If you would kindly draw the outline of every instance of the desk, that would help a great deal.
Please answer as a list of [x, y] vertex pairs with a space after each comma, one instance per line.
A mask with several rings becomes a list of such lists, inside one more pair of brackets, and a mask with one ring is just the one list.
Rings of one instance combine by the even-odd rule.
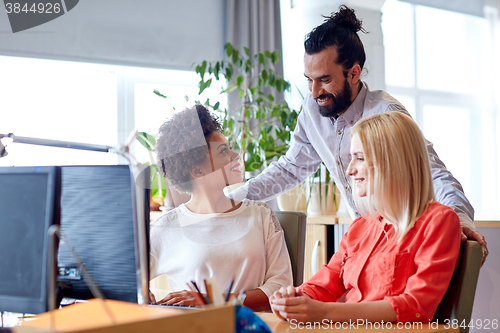
[[[305, 327], [302, 329], [298, 327], [298, 325], [281, 320], [272, 313], [258, 313], [259, 317], [265, 321], [273, 333], [291, 333], [299, 330], [306, 330], [309, 332], [334, 332], [379, 333], [386, 331], [394, 332], [423, 333], [459, 332], [459, 328], [455, 329], [445, 327], [445, 325], [440, 325], [436, 328], [434, 327], [430, 328], [428, 323], [406, 323], [409, 327], [408, 329], [404, 328], [396, 328], [396, 323], [390, 323], [382, 328], [375, 323], [370, 328], [370, 325], [360, 325], [358, 326], [353, 323], [351, 328], [340, 328], [336, 329], [334, 324], [325, 324], [326, 327], [322, 329], [319, 324], [315, 328], [306, 329]], [[344, 324], [345, 327], [348, 325]], [[388, 327], [390, 325], [393, 327]]]

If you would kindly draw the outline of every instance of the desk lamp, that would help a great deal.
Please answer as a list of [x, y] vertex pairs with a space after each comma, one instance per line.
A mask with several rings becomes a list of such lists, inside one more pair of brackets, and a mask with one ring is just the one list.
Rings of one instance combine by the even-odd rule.
[[[137, 176], [145, 167], [136, 160], [130, 152], [129, 147], [135, 139], [138, 133], [137, 131], [132, 131], [127, 140], [125, 145], [121, 145], [117, 147], [102, 145], [55, 140], [20, 136], [17, 136], [12, 133], [6, 134], [0, 134], [0, 157], [4, 157], [8, 155], [6, 148], [12, 142], [35, 145], [75, 149], [102, 152], [108, 152], [118, 154], [126, 159], [133, 173]], [[144, 217], [141, 213], [144, 209], [144, 203], [140, 195], [136, 195], [136, 202], [137, 207], [136, 214], [139, 239], [139, 252], [141, 267], [142, 295], [144, 300], [149, 300], [149, 287], [147, 283], [147, 272], [149, 268], [146, 266], [148, 255], [145, 240], [147, 236]], [[58, 226], [52, 226], [49, 230], [49, 237], [52, 241], [52, 244], [49, 242], [49, 257], [49, 310], [55, 309], [56, 303], [56, 294], [55, 290], [57, 281], [56, 272], [56, 261], [54, 252], [56, 239], [55, 235], [60, 235], [60, 231]], [[97, 293], [96, 297], [102, 298], [99, 291], [89, 284], [89, 288]]]

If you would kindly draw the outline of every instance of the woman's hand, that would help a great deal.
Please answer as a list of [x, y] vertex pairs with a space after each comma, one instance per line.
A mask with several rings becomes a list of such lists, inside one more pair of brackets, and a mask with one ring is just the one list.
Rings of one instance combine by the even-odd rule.
[[282, 287], [272, 295], [269, 299], [273, 313], [281, 319], [285, 320], [285, 317], [282, 316], [279, 311], [275, 310], [273, 306], [272, 306], [274, 301], [279, 299], [290, 298], [304, 295], [300, 289], [298, 288], [294, 288], [293, 286], [289, 286], [286, 288]]
[[326, 310], [329, 304], [309, 298], [307, 295], [290, 298], [285, 298], [275, 299], [271, 301], [271, 306], [274, 312], [277, 316], [286, 320], [296, 319], [299, 322], [320, 322], [326, 318], [327, 318], [327, 312]]
[[326, 303], [314, 300], [305, 294], [303, 294], [298, 288], [289, 287], [285, 288], [282, 288], [271, 296], [270, 301], [272, 310], [279, 318], [287, 320], [295, 319], [299, 322], [313, 322], [315, 321], [320, 322], [327, 317], [326, 315], [328, 306]]
[[170, 293], [164, 298], [157, 303], [162, 304], [167, 304], [184, 305], [188, 306], [193, 305], [201, 305], [195, 297], [191, 291], [183, 290], [184, 291], [172, 292]]
[[156, 299], [154, 295], [151, 291], [150, 289], [149, 294], [149, 302], [154, 304], [155, 302], [156, 304]]

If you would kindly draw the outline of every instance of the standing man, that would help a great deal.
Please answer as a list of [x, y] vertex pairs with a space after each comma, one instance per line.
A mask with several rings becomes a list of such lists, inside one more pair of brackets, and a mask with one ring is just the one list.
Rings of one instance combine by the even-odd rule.
[[[352, 195], [352, 184], [345, 173], [351, 159], [350, 153], [350, 134], [352, 126], [360, 119], [376, 114], [392, 111], [402, 112], [409, 115], [404, 106], [384, 91], [371, 91], [360, 78], [365, 59], [364, 47], [357, 33], [359, 31], [365, 32], [360, 21], [355, 15], [354, 10], [342, 5], [338, 12], [327, 18], [324, 23], [316, 27], [306, 36], [304, 61], [305, 75], [311, 93], [304, 98], [303, 110], [299, 116], [290, 147], [285, 156], [274, 162], [259, 175], [231, 194], [237, 199], [245, 198], [256, 200], [270, 200], [300, 184], [324, 162], [355, 216], [359, 217]], [[435, 152], [431, 143], [427, 141], [427, 148], [431, 166], [436, 200], [443, 204], [451, 207], [459, 216], [462, 227], [462, 242], [469, 238], [476, 240], [483, 246], [483, 263], [488, 253], [484, 237], [476, 231], [473, 222], [474, 210], [465, 196], [461, 185], [446, 168]]]

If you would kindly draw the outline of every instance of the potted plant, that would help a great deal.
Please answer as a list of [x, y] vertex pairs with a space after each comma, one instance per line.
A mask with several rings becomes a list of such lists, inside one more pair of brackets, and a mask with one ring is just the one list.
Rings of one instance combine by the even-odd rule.
[[[156, 140], [154, 136], [145, 132], [139, 132], [136, 138], [141, 145], [145, 147], [149, 152], [150, 162], [144, 163], [150, 165], [151, 179], [151, 197], [150, 204], [151, 210], [172, 209], [180, 203], [186, 202], [190, 199], [190, 194], [180, 193], [173, 188], [169, 188], [165, 179], [159, 172], [154, 155], [154, 148], [156, 144]], [[160, 96], [165, 97], [155, 90], [154, 93]]]
[[329, 171], [323, 163], [321, 163], [317, 171], [308, 178], [308, 189], [307, 212], [311, 215], [335, 215], [339, 209], [340, 199], [340, 192], [334, 181], [331, 179]]
[[233, 146], [233, 149], [239, 150], [243, 157], [246, 172], [253, 172], [267, 166], [271, 161], [284, 154], [289, 146], [291, 133], [295, 127], [299, 112], [290, 108], [284, 100], [276, 100], [276, 96], [291, 88], [290, 83], [278, 75], [275, 70], [275, 66], [280, 58], [280, 53], [267, 51], [252, 55], [247, 47], [237, 48], [227, 42], [224, 49], [227, 56], [225, 60], [210, 62], [204, 61], [196, 66], [196, 73], [200, 75], [199, 88], [199, 94], [211, 86], [213, 81], [225, 80], [225, 85], [220, 95], [238, 92], [238, 97], [241, 101], [239, 109], [221, 109], [219, 101], [213, 104], [208, 100], [204, 103], [221, 114], [226, 135]]
[[[213, 81], [221, 81], [223, 88], [219, 95], [227, 97], [229, 93], [237, 94], [241, 102], [239, 108], [234, 109], [222, 108], [220, 102], [207, 100], [203, 103], [219, 113], [226, 136], [235, 150], [239, 150], [243, 158], [246, 172], [255, 172], [267, 166], [272, 161], [285, 154], [289, 147], [292, 132], [295, 128], [300, 110], [291, 109], [285, 100], [277, 100], [276, 96], [291, 88], [290, 83], [278, 75], [275, 70], [275, 66], [280, 58], [280, 53], [267, 51], [252, 55], [247, 47], [238, 48], [227, 42], [224, 48], [226, 56], [225, 60], [211, 62], [203, 61], [195, 66], [196, 73], [200, 76], [199, 87], [199, 96], [206, 89], [211, 88]], [[312, 180], [309, 187], [301, 185], [294, 190], [299, 196], [299, 201], [294, 197], [288, 200], [292, 204], [281, 210], [306, 210], [305, 205], [316, 202], [310, 195], [313, 191]], [[155, 183], [155, 192], [158, 197], [167, 195], [165, 182], [157, 171], [155, 163], [151, 160], [152, 184]], [[154, 136], [142, 132], [137, 140], [151, 152], [155, 144]], [[320, 185], [321, 191], [315, 191], [321, 193], [330, 191], [329, 186]], [[161, 97], [167, 98], [155, 89], [154, 93]], [[319, 203], [327, 196], [320, 196]], [[319, 175], [320, 170], [311, 177]]]
[[156, 144], [156, 140], [154, 136], [145, 132], [139, 132], [136, 138], [139, 143], [147, 149], [149, 153], [150, 162], [144, 163], [150, 165], [151, 179], [151, 199], [150, 204], [151, 210], [159, 210], [159, 206], [163, 206], [164, 202], [167, 192], [167, 188], [165, 180], [158, 171], [155, 159], [153, 155], [154, 148]]
[[[213, 104], [208, 100], [204, 103], [221, 114], [226, 135], [234, 148], [239, 149], [244, 159], [246, 171], [252, 172], [268, 166], [270, 162], [285, 154], [290, 145], [291, 133], [295, 128], [300, 110], [291, 109], [284, 100], [277, 101], [275, 96], [291, 88], [291, 84], [277, 74], [274, 67], [279, 60], [280, 56], [278, 52], [265, 51], [252, 56], [247, 47], [237, 48], [227, 42], [225, 46], [226, 60], [211, 62], [204, 61], [196, 65], [196, 73], [200, 75], [199, 88], [199, 94], [211, 86], [213, 81], [225, 79], [226, 85], [220, 94], [225, 94], [237, 92], [242, 105], [236, 110], [221, 109], [219, 101]], [[327, 169], [322, 163], [317, 172], [310, 176], [308, 180], [308, 187], [303, 184], [277, 198], [281, 210], [288, 210], [309, 211], [313, 214], [334, 214], [338, 209], [340, 194]]]

